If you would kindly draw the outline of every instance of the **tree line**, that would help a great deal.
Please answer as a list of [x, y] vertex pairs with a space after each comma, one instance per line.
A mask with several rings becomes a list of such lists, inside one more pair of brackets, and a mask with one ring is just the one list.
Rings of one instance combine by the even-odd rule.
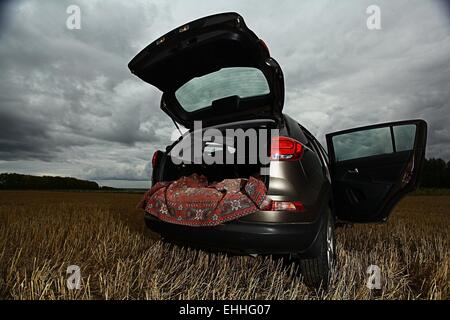
[[38, 190], [97, 190], [101, 189], [96, 182], [82, 180], [70, 177], [44, 176], [36, 176], [12, 173], [2, 173], [0, 176], [0, 189], [4, 189], [23, 190], [27, 189]]
[[[100, 187], [96, 182], [78, 179], [70, 177], [44, 176], [36, 176], [13, 173], [2, 173], [0, 176], [0, 189], [26, 190], [24, 189], [41, 190], [102, 190], [115, 189], [110, 187]], [[427, 188], [450, 188], [450, 161], [446, 161], [439, 159], [432, 158], [425, 160], [422, 173], [420, 180], [420, 187]]]
[[429, 159], [426, 159], [423, 168], [422, 175], [420, 179], [420, 186], [424, 188], [450, 188], [450, 161], [445, 161], [442, 159], [438, 159], [433, 158]]

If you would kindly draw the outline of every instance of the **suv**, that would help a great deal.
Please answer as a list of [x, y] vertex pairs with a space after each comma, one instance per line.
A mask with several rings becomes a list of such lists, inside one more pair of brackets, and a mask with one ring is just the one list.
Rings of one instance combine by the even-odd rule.
[[177, 123], [188, 129], [187, 135], [194, 134], [194, 121], [202, 121], [203, 126], [223, 131], [230, 128], [277, 129], [279, 133], [275, 158], [272, 144], [272, 157], [270, 163], [216, 164], [207, 165], [203, 163], [175, 164], [169, 153], [182, 139], [177, 140], [164, 151], [156, 151], [153, 157], [152, 183], [175, 180], [192, 173], [201, 173], [214, 182], [226, 178], [246, 178], [265, 168], [267, 173], [261, 177], [267, 188], [267, 197], [272, 201], [270, 207], [213, 227], [192, 227], [168, 223], [148, 214], [144, 215], [147, 226], [167, 240], [202, 248], [246, 254], [277, 254], [288, 255], [298, 261], [305, 283], [311, 286], [327, 286], [335, 256], [334, 227], [336, 223], [374, 223], [386, 221], [395, 204], [407, 193], [415, 189], [424, 158], [427, 126], [423, 120], [411, 120], [379, 124], [326, 134], [328, 153], [311, 133], [292, 118], [282, 113], [284, 102], [284, 82], [281, 67], [271, 56], [267, 47], [246, 25], [238, 13], [223, 13], [199, 19], [177, 28], [161, 37], [142, 50], [128, 65], [131, 72], [162, 91], [161, 109]]

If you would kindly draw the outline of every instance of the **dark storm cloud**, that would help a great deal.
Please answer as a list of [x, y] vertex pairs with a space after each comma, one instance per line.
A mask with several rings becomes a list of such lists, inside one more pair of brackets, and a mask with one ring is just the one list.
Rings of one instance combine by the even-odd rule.
[[[9, 23], [2, 29], [0, 52], [0, 70], [2, 81], [0, 88], [0, 105], [2, 130], [0, 138], [0, 160], [24, 160], [61, 161], [68, 166], [91, 166], [104, 146], [114, 149], [120, 144], [138, 149], [137, 144], [149, 143], [156, 144], [165, 138], [156, 132], [171, 126], [169, 119], [157, 119], [150, 116], [159, 106], [157, 92], [134, 78], [127, 69], [127, 62], [138, 49], [133, 43], [136, 36], [150, 26], [159, 10], [154, 4], [135, 6], [117, 3], [106, 7], [105, 2], [94, 4], [90, 1], [79, 4], [82, 9], [82, 30], [68, 30], [65, 23], [67, 18], [66, 9], [72, 1], [44, 2], [22, 1], [8, 7]], [[136, 161], [143, 161], [144, 155], [136, 154]], [[90, 155], [82, 150], [90, 150]], [[147, 162], [151, 155], [146, 154]]]
[[[0, 170], [70, 175], [99, 180], [147, 180], [151, 171], [149, 160], [154, 150], [168, 143], [175, 126], [159, 109], [159, 92], [130, 74], [127, 64], [134, 55], [160, 35], [187, 21], [218, 12], [236, 11], [241, 13], [250, 27], [268, 43], [272, 54], [282, 65], [286, 81], [286, 98], [285, 111], [310, 129], [322, 141], [326, 132], [378, 122], [422, 117], [429, 122], [429, 137], [427, 155], [450, 159], [449, 141], [450, 105], [450, 18], [448, 8], [442, 1], [376, 1], [381, 8], [382, 30], [370, 31], [366, 28], [366, 9], [373, 1], [223, 1], [219, 2], [181, 1], [29, 1], [12, 2], [0, 6], [0, 13], [7, 17], [0, 26]], [[73, 3], [81, 7], [81, 30], [66, 29], [66, 8]]]
[[12, 2], [12, 0], [3, 0], [5, 1], [0, 1], [0, 34], [1, 36], [2, 28], [6, 22], [8, 17], [7, 13]]
[[46, 153], [40, 147], [49, 137], [45, 127], [39, 123], [36, 123], [26, 118], [12, 113], [8, 113], [8, 110], [0, 110], [0, 126], [1, 130], [0, 145], [0, 158], [4, 160], [11, 160], [33, 158], [37, 158], [43, 160], [48, 160], [52, 157], [50, 153]]
[[382, 30], [368, 31], [365, 25], [365, 8], [371, 3], [366, 1], [354, 2], [337, 2], [330, 6], [323, 2], [311, 7], [309, 12], [304, 15], [301, 25], [296, 28], [285, 27], [283, 40], [297, 38], [302, 40], [284, 47], [276, 40], [277, 57], [285, 71], [286, 85], [286, 98], [285, 110], [313, 131], [323, 142], [325, 133], [352, 127], [381, 122], [414, 118], [423, 118], [429, 122], [429, 135], [427, 156], [449, 158], [448, 140], [449, 132], [446, 124], [450, 122], [450, 63], [450, 20], [446, 18], [438, 1], [425, 3], [402, 1], [376, 1], [381, 10]]

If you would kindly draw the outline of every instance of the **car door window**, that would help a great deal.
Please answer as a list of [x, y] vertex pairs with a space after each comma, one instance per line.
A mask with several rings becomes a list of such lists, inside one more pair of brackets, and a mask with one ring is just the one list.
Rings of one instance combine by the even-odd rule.
[[415, 137], [416, 127], [415, 125], [402, 125], [400, 126], [394, 126], [393, 129], [394, 136], [395, 146], [397, 152], [406, 151], [412, 150], [414, 146], [414, 141]]
[[378, 128], [361, 131], [352, 132], [335, 136], [333, 138], [333, 142], [336, 159], [336, 161], [341, 161], [378, 155], [391, 153], [394, 151], [393, 146], [390, 129], [389, 127], [385, 127], [381, 128]]

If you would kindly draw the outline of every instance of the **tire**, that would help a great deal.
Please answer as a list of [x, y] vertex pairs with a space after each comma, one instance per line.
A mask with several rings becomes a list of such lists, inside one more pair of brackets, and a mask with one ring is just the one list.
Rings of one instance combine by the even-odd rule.
[[334, 220], [329, 209], [328, 211], [325, 228], [322, 228], [319, 234], [320, 247], [319, 256], [309, 259], [303, 259], [299, 260], [300, 273], [302, 274], [304, 283], [309, 287], [326, 289], [329, 284], [334, 263], [335, 263], [335, 250], [334, 227]]

